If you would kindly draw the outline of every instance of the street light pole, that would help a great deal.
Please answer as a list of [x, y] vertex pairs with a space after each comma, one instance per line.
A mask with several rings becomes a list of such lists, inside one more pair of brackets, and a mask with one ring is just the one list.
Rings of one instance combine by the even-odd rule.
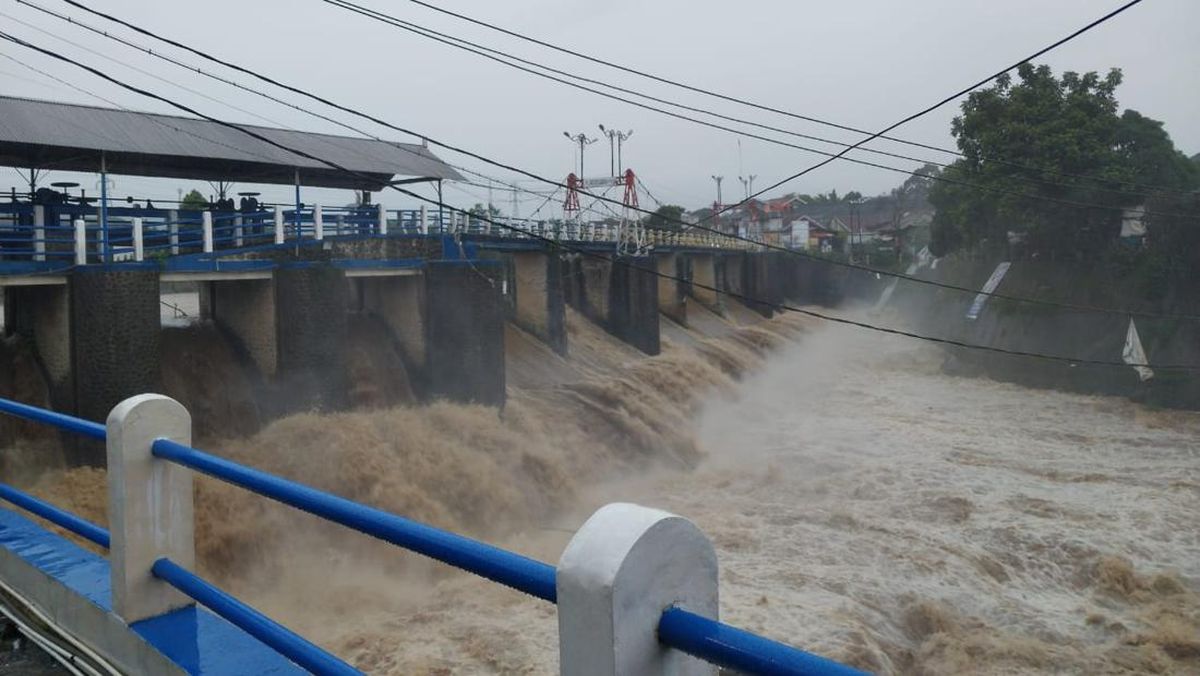
[[580, 181], [584, 181], [584, 151], [586, 146], [598, 140], [594, 138], [589, 138], [582, 132], [573, 136], [564, 130], [563, 135], [574, 143], [578, 143], [580, 155], [580, 173], [579, 177]]
[[[599, 128], [603, 134], [609, 138], [610, 142], [610, 169], [614, 178], [623, 175], [624, 171], [622, 157], [622, 148], [624, 141], [628, 140], [633, 134], [633, 129], [625, 132], [618, 130], [607, 128], [600, 123]], [[615, 143], [615, 164], [613, 163], [614, 153], [614, 141]]]

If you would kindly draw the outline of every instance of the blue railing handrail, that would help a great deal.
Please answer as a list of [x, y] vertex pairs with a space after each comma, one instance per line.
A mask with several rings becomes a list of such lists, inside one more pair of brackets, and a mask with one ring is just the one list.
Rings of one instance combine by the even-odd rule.
[[106, 429], [104, 425], [79, 418], [5, 399], [0, 398], [0, 413], [5, 413], [28, 420], [42, 423], [96, 440], [102, 441], [106, 440]]
[[864, 672], [825, 658], [685, 610], [677, 607], [672, 607], [665, 610], [658, 624], [658, 638], [661, 643], [721, 667], [741, 672], [766, 676], [868, 676]]
[[156, 560], [152, 567], [153, 574], [228, 621], [310, 672], [323, 675], [361, 676], [362, 672], [276, 622], [207, 581], [166, 558]]
[[443, 562], [550, 602], [556, 602], [555, 567], [469, 538], [423, 524], [212, 455], [167, 439], [158, 439], [151, 446], [155, 456], [184, 466], [393, 544]]
[[0, 498], [20, 507], [85, 539], [105, 549], [110, 548], [110, 535], [108, 531], [72, 513], [55, 506], [6, 484], [0, 483]]
[[[153, 441], [150, 452], [155, 456], [227, 482], [409, 550], [413, 551], [556, 604], [556, 567], [494, 546], [411, 520], [206, 453], [186, 445], [162, 438]], [[861, 676], [864, 672], [674, 606], [663, 611], [657, 630], [659, 642], [714, 664], [752, 674], [791, 676]], [[303, 667], [315, 673], [359, 674], [349, 665], [170, 560], [161, 558], [152, 567], [153, 574]], [[109, 547], [109, 531], [16, 489], [0, 484], [0, 497], [105, 548]], [[0, 411], [98, 440], [107, 438], [104, 425], [0, 398]]]

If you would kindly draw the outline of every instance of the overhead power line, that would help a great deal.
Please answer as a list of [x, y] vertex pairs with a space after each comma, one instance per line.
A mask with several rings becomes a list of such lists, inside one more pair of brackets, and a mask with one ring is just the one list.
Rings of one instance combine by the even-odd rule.
[[[1124, 368], [1141, 366], [1162, 370], [1200, 371], [1200, 366], [1183, 364], [1155, 364], [1149, 363], [1129, 364], [1125, 362], [1077, 358], [994, 347], [890, 328], [783, 304], [777, 304], [743, 294], [720, 289], [692, 281], [693, 286], [720, 293], [754, 305], [778, 306], [784, 309], [827, 321], [858, 327], [878, 332], [974, 350], [1074, 364]], [[237, 131], [257, 140], [294, 154], [326, 165], [349, 176], [370, 179], [366, 175], [353, 171], [339, 164], [276, 141], [248, 128], [213, 117], [166, 97], [125, 82], [93, 67], [1, 31], [0, 38], [73, 65], [132, 92], [170, 105], [184, 112]], [[657, 266], [643, 267], [621, 258], [612, 259], [605, 255], [565, 244], [513, 225], [485, 217], [479, 219], [492, 225], [520, 233], [553, 247], [600, 259], [670, 280], [684, 281], [681, 277], [657, 271]], [[420, 200], [446, 208], [443, 203], [394, 185], [388, 185], [394, 190]], [[469, 213], [464, 209], [449, 207], [452, 212]]]
[[[779, 108], [682, 82], [581, 52], [552, 43], [420, 0], [408, 0], [412, 3], [454, 18], [533, 44], [600, 65], [684, 90], [767, 112], [859, 134], [872, 134], [868, 130]], [[1108, 178], [1038, 168], [997, 157], [990, 157], [986, 160], [1018, 168], [1066, 177], [1107, 182], [1113, 181]], [[966, 158], [966, 154], [956, 149], [918, 142], [888, 135], [878, 135], [880, 139]], [[1153, 191], [1178, 192], [1160, 186], [1138, 183], [1128, 183], [1137, 188]]]
[[[370, 14], [366, 11], [350, 10], [409, 32], [415, 33], [509, 66], [565, 85], [637, 107], [703, 126], [785, 147], [905, 175], [918, 177], [1000, 195], [1018, 197], [1073, 207], [1096, 208], [1111, 210], [1120, 207], [1023, 192], [1019, 190], [979, 184], [967, 180], [950, 178], [939, 174], [929, 174], [883, 164], [844, 155], [849, 149], [875, 153], [921, 162], [925, 160], [890, 153], [805, 135], [798, 136], [831, 143], [847, 149], [841, 153], [812, 148], [692, 117], [598, 90], [518, 65], [469, 47], [464, 47], [447, 40], [427, 35], [418, 30], [394, 23], [387, 19]], [[710, 220], [731, 209], [791, 180], [789, 178], [750, 196], [726, 209], [715, 212]], [[1146, 211], [1147, 215], [1200, 220], [1200, 215], [1181, 214]], [[1046, 184], [1069, 188], [1079, 187], [1022, 177], [1010, 177], [1026, 182]], [[346, 0], [321, 0], [341, 7]], [[699, 112], [727, 119], [735, 119], [703, 111]], [[1123, 195], [1136, 196], [1132, 193], [1112, 191]], [[697, 109], [667, 102], [691, 110]], [[577, 77], [565, 73], [569, 77]]]
[[[500, 58], [484, 54], [479, 54], [485, 57], [524, 71], [562, 83], [566, 85], [686, 121], [742, 136], [831, 158], [902, 174], [960, 186], [1006, 196], [1011, 196], [1074, 207], [1095, 208], [1110, 210], [1118, 208], [1113, 206], [1027, 193], [1017, 190], [976, 184], [969, 181], [913, 171], [846, 156], [848, 150], [857, 149], [870, 152], [873, 150], [821, 139], [817, 139], [846, 147], [845, 151], [838, 153], [811, 148], [748, 132], [743, 131], [658, 108], [593, 89], [509, 63]], [[67, 3], [164, 42], [192, 52], [225, 66], [247, 73], [283, 88], [309, 97], [336, 108], [364, 118], [404, 133], [419, 135], [415, 132], [391, 125], [376, 118], [350, 109], [238, 67], [172, 40], [157, 35], [120, 19], [87, 7], [73, 0], [63, 0]], [[55, 16], [139, 49], [159, 58], [164, 58], [160, 54], [134, 44], [122, 39], [50, 11], [26, 0], [15, 0], [18, 2]], [[725, 208], [710, 215], [708, 220], [716, 220], [722, 214], [775, 188], [792, 179], [790, 178], [749, 196], [741, 202], [729, 205]], [[451, 145], [435, 141], [422, 136], [434, 144], [456, 152], [459, 152], [510, 170], [515, 170], [507, 165], [490, 161]], [[1200, 216], [1152, 211], [1146, 211], [1144, 215], [1200, 220]], [[238, 87], [247, 91], [258, 92], [234, 82], [210, 75], [199, 69], [172, 61], [178, 65]], [[354, 127], [317, 113], [310, 113], [318, 117], [373, 138], [377, 138]], [[293, 104], [268, 96], [267, 98], [299, 110], [304, 110]], [[565, 187], [562, 183], [549, 179], [540, 179], [560, 187]], [[386, 15], [374, 16], [367, 14], [373, 18], [387, 22]], [[700, 224], [685, 224], [692, 227], [711, 230]], [[920, 162], [925, 160], [898, 156]], [[534, 176], [532, 173], [516, 171], [525, 175]], [[880, 274], [890, 274], [883, 271], [875, 270]], [[406, 30], [412, 30], [401, 26], [397, 26]], [[469, 51], [476, 52], [470, 48], [465, 48]], [[890, 153], [881, 153], [887, 155], [894, 155]], [[728, 233], [720, 233], [730, 237]], [[340, 3], [346, 0], [336, 0]], [[456, 47], [460, 46], [447, 42]]]
[[[568, 187], [562, 183], [396, 125], [374, 116], [332, 101], [311, 92], [279, 81], [255, 71], [219, 58], [198, 49], [162, 36], [117, 17], [89, 8], [74, 0], [63, 0], [71, 5], [164, 43], [192, 53], [205, 59], [285, 90], [299, 94], [320, 103], [394, 130], [428, 140], [430, 144], [471, 157], [483, 162], [564, 189]], [[958, 285], [921, 278], [906, 274], [813, 255], [807, 252], [759, 242], [704, 226], [675, 219], [664, 219], [668, 222], [729, 238], [748, 242], [766, 248], [827, 264], [905, 280], [924, 285], [975, 295], [979, 294], [1010, 301], [1072, 310], [1166, 319], [1200, 319], [1200, 316], [1181, 314], [1164, 314], [1133, 310], [1109, 308], [1018, 296], [996, 292], [986, 292]], [[615, 200], [596, 195], [585, 190], [578, 190], [581, 194], [619, 205]], [[649, 215], [654, 213], [641, 207], [633, 210]], [[319, 113], [310, 113], [324, 119], [332, 119]], [[288, 103], [293, 107], [303, 111], [308, 109]], [[1074, 36], [1069, 36], [1055, 44], [1059, 44]], [[355, 128], [340, 122], [343, 127]], [[1080, 34], [1086, 27], [1074, 35]], [[243, 87], [249, 91], [258, 91]]]
[[[783, 142], [764, 136], [705, 122], [571, 82], [561, 78], [580, 81], [683, 110], [764, 130], [841, 147], [851, 147], [849, 143], [798, 132], [673, 101], [550, 66], [449, 34], [366, 7], [347, 0], [320, 0], [328, 4], [364, 16], [391, 26], [541, 78], [641, 108], [694, 123], [751, 138], [804, 151], [829, 155], [829, 151], [822, 151]], [[952, 165], [942, 162], [863, 146], [858, 151], [934, 166], [943, 169]], [[1035, 185], [1049, 185], [1073, 189], [1081, 186], [1032, 176], [1012, 175], [1008, 178]], [[1130, 197], [1149, 197], [1147, 193], [1103, 186], [1097, 190]], [[1015, 164], [1005, 161], [1006, 165], [1018, 166], [1025, 171], [1034, 172], [1040, 175], [1058, 173], [1052, 170]], [[1081, 178], [1114, 184], [1124, 182], [1113, 178], [1075, 176]], [[1159, 191], [1183, 194], [1166, 188], [1155, 188]], [[889, 168], [894, 171], [913, 172], [896, 168]]]
[[936, 110], [966, 94], [999, 78], [1010, 71], [1043, 55], [1101, 25], [1134, 6], [1140, 3], [1144, 0], [1131, 0], [1125, 4], [1051, 44], [976, 82], [892, 124], [830, 157], [779, 181], [747, 197], [743, 202], [768, 192], [824, 166], [836, 159], [843, 157], [849, 152], [909, 122]]

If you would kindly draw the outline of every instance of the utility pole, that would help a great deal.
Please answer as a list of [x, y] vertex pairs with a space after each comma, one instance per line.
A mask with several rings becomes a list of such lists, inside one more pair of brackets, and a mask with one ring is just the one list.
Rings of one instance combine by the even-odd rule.
[[595, 142], [597, 139], [593, 138], [589, 138], [582, 132], [573, 136], [564, 130], [563, 135], [574, 143], [578, 143], [580, 156], [579, 177], [580, 181], [584, 181], [584, 155], [585, 147]]

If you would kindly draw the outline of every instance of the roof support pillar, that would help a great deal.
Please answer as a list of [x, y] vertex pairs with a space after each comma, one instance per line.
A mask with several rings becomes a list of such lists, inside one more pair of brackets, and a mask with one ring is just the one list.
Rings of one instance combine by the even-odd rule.
[[297, 241], [301, 238], [301, 211], [302, 205], [300, 187], [300, 174], [297, 167], [294, 174], [295, 196], [294, 228]]
[[100, 189], [101, 193], [100, 202], [100, 217], [101, 235], [100, 250], [102, 263], [110, 262], [111, 256], [107, 203], [108, 201], [108, 184], [106, 158], [106, 153], [101, 150], [100, 177]]

